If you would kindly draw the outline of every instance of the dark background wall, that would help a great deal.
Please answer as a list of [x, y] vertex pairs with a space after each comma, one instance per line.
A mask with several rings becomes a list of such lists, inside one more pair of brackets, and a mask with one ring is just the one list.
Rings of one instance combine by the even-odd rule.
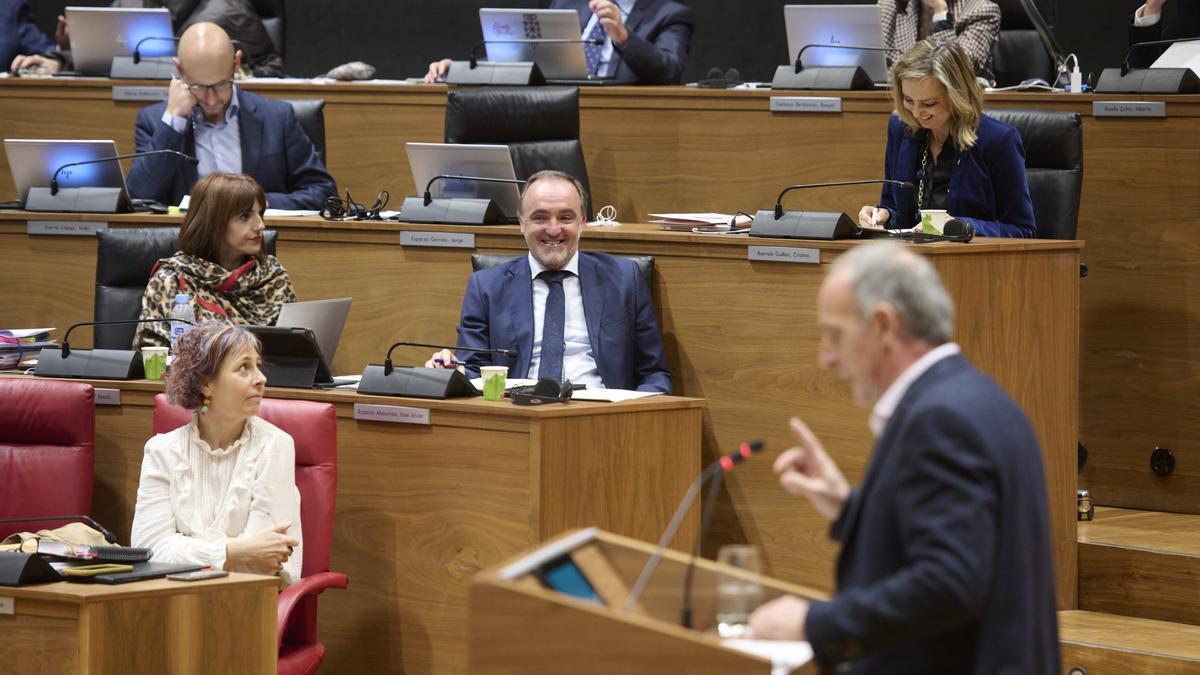
[[[289, 74], [312, 77], [348, 60], [362, 60], [377, 66], [379, 77], [394, 78], [423, 75], [429, 61], [444, 56], [462, 58], [479, 38], [478, 8], [482, 6], [507, 7], [546, 6], [546, 0], [344, 0], [287, 0], [286, 58]], [[804, 0], [684, 0], [697, 14], [698, 21], [686, 76], [689, 82], [703, 77], [711, 67], [737, 67], [745, 79], [769, 80], [776, 66], [788, 60], [781, 8], [786, 4], [809, 4]], [[1126, 18], [1142, 0], [1056, 0], [1055, 34], [1063, 49], [1078, 53], [1085, 73], [1118, 64], [1127, 45]], [[107, 5], [108, 0], [31, 0], [36, 18], [46, 32], [52, 32], [56, 15], [67, 5]]]

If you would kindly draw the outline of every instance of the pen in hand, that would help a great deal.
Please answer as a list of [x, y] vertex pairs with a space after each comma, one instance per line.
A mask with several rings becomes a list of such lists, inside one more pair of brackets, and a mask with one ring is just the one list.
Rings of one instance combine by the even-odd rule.
[[469, 364], [456, 360], [452, 360], [448, 365], [443, 358], [439, 357], [434, 359], [433, 358], [434, 362], [450, 367], [454, 368], [462, 366], [465, 367]]

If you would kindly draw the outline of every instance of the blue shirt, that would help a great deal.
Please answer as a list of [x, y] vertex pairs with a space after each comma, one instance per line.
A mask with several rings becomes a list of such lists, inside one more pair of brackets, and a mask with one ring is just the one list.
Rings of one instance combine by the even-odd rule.
[[240, 137], [238, 92], [235, 85], [223, 119], [216, 123], [208, 122], [199, 106], [194, 107], [190, 119], [173, 115], [168, 111], [164, 111], [162, 121], [182, 135], [190, 122], [193, 128], [196, 152], [196, 156], [199, 161], [197, 170], [199, 178], [214, 172], [242, 173], [242, 162]]
[[[598, 77], [608, 77], [612, 76], [614, 44], [611, 38], [606, 33], [603, 45], [601, 49], [597, 73]], [[636, 4], [636, 0], [613, 0], [620, 9], [623, 23]], [[589, 20], [582, 30], [581, 39], [588, 39], [589, 35], [595, 28], [599, 20], [596, 14], [592, 13]]]

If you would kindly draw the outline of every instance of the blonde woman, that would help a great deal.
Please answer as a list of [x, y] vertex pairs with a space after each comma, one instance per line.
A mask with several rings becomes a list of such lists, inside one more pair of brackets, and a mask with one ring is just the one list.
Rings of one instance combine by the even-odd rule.
[[969, 59], [960, 47], [950, 42], [938, 44], [925, 39], [906, 52], [891, 70], [892, 95], [895, 111], [889, 122], [885, 161], [885, 177], [914, 184], [914, 189], [885, 185], [879, 205], [864, 206], [859, 213], [860, 226], [903, 230], [917, 225], [921, 209], [945, 209], [951, 217], [972, 223], [977, 235], [993, 237], [1036, 237], [1036, 229], [1026, 176], [1023, 145], [1018, 131], [1009, 125], [982, 114], [982, 95]]

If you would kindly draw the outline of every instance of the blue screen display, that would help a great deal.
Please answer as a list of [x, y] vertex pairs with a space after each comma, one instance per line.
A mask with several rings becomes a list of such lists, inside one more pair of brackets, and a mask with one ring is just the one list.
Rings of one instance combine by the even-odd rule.
[[[64, 168], [58, 175], [59, 188], [84, 187], [123, 187], [118, 163], [114, 162], [104, 162]], [[111, 156], [113, 152], [111, 146], [107, 147], [101, 144], [62, 144], [51, 147], [45, 154], [46, 164], [46, 175], [50, 177], [57, 168], [70, 163]]]
[[544, 586], [553, 590], [600, 605], [604, 604], [596, 593], [593, 587], [569, 556], [564, 556], [547, 563], [538, 570], [536, 575]]
[[[173, 38], [169, 24], [157, 16], [137, 17], [129, 21], [124, 25], [120, 42], [127, 48], [127, 53], [131, 53], [138, 43], [147, 38]], [[168, 39], [157, 39], [144, 41], [139, 50], [140, 55], [145, 57], [172, 56], [176, 53], [175, 43]]]

